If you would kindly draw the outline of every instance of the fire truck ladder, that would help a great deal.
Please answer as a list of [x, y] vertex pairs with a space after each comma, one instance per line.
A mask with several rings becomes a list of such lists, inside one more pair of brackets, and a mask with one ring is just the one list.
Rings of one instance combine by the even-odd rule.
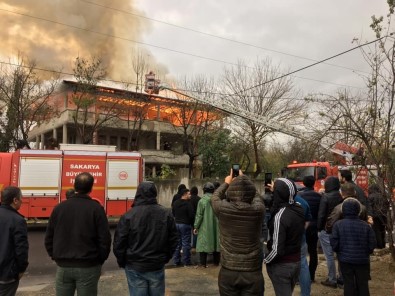
[[[222, 111], [251, 121], [264, 126], [272, 130], [273, 131], [278, 132], [303, 140], [308, 142], [312, 142], [311, 137], [305, 137], [306, 132], [294, 127], [290, 127], [280, 123], [271, 120], [261, 116], [261, 115], [236, 108], [223, 103], [222, 104], [212, 100], [208, 100], [203, 98], [193, 97], [175, 89], [165, 86], [161, 86], [161, 89], [169, 90], [170, 91], [196, 101], [203, 104], [210, 105]], [[326, 142], [320, 141], [318, 144], [325, 149], [333, 153], [341, 156], [345, 158], [347, 164], [352, 164], [353, 154], [339, 149], [332, 148], [333, 143]]]

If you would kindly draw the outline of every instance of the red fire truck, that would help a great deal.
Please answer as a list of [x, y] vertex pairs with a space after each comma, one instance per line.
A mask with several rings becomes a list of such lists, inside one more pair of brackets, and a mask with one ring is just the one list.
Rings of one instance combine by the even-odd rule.
[[366, 193], [368, 188], [368, 169], [365, 167], [351, 166], [345, 165], [337, 166], [333, 166], [328, 162], [316, 162], [314, 161], [309, 163], [299, 163], [295, 162], [288, 165], [284, 173], [284, 176], [293, 180], [300, 186], [303, 187], [303, 178], [306, 176], [311, 175], [315, 177], [315, 181], [314, 190], [318, 191], [324, 187], [324, 183], [326, 178], [330, 176], [338, 177], [338, 171], [342, 169], [350, 169], [353, 173], [355, 177], [355, 181]]
[[55, 206], [66, 198], [65, 194], [68, 189], [73, 188], [74, 177], [82, 172], [89, 172], [94, 176], [95, 180], [91, 197], [98, 201], [105, 209], [108, 216], [120, 216], [128, 210], [133, 202], [137, 187], [143, 178], [143, 160], [140, 153], [134, 152], [119, 152], [107, 151], [99, 146], [91, 145], [67, 145], [67, 150], [20, 150], [9, 153], [0, 153], [0, 189], [9, 185], [21, 187], [23, 201], [20, 213], [27, 218], [48, 218]]

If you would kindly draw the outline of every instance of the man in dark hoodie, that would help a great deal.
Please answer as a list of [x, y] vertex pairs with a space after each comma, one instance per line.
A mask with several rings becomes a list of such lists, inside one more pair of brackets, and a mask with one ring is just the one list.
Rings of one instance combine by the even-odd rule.
[[323, 285], [328, 286], [333, 288], [337, 288], [336, 265], [334, 255], [334, 253], [330, 244], [330, 234], [325, 230], [325, 226], [328, 218], [335, 207], [343, 201], [342, 197], [339, 190], [340, 188], [340, 182], [338, 178], [332, 176], [327, 178], [324, 185], [325, 191], [321, 199], [318, 213], [317, 224], [318, 234], [321, 246], [325, 256], [327, 264], [328, 274], [328, 278], [320, 283]]
[[263, 295], [264, 291], [264, 281], [262, 271], [262, 245], [260, 241], [262, 223], [265, 213], [265, 209], [263, 200], [257, 192], [256, 188], [250, 179], [239, 171], [240, 175], [236, 178], [232, 178], [232, 170], [231, 174], [225, 178], [225, 182], [215, 191], [211, 199], [212, 208], [219, 221], [221, 254], [221, 269], [218, 276], [218, 282], [220, 295]]
[[125, 269], [130, 295], [164, 295], [165, 291], [165, 279], [164, 266], [171, 258], [178, 244], [178, 235], [174, 218], [170, 210], [165, 208], [157, 203], [157, 190], [153, 182], [143, 182], [138, 186], [133, 207], [120, 218], [114, 237], [113, 250], [115, 256], [120, 267]]
[[270, 239], [268, 243], [269, 253], [264, 260], [266, 264], [268, 274], [272, 282], [276, 296], [291, 296], [300, 274], [301, 261], [301, 249], [303, 236], [305, 228], [305, 215], [304, 210], [300, 204], [294, 202], [297, 190], [295, 185], [291, 180], [283, 178], [279, 178], [274, 182], [273, 191], [273, 204], [271, 212], [271, 218], [269, 222]]
[[319, 207], [321, 199], [321, 194], [314, 191], [314, 186], [315, 180], [314, 176], [310, 175], [311, 176], [305, 176], [303, 180], [303, 184], [306, 185], [304, 189], [298, 193], [303, 199], [307, 201], [308, 205], [309, 205], [312, 218], [306, 230], [306, 241], [308, 249], [309, 257], [309, 269], [311, 281], [315, 282], [315, 273], [317, 268], [318, 262], [317, 246], [318, 238], [317, 222]]
[[333, 227], [332, 235], [330, 240], [333, 250], [337, 252], [340, 268], [342, 272], [344, 280], [344, 295], [357, 295], [366, 296], [370, 295], [368, 283], [370, 276], [370, 264], [369, 256], [373, 251], [376, 245], [376, 241], [374, 232], [368, 223], [359, 218], [359, 214], [361, 210], [361, 206], [358, 200], [354, 198], [346, 198], [341, 206], [343, 218], [335, 223]]

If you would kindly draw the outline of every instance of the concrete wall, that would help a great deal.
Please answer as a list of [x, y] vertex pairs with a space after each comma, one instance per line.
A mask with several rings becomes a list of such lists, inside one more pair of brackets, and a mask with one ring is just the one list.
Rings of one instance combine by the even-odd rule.
[[[198, 189], [200, 197], [203, 193], [202, 189], [204, 184], [209, 181], [205, 180], [198, 179], [194, 180], [183, 179], [179, 180], [163, 180], [155, 181], [155, 184], [158, 190], [158, 203], [166, 207], [170, 208], [172, 199], [174, 195], [177, 191], [178, 185], [182, 183], [186, 185], [188, 189], [189, 188], [196, 186]], [[263, 194], [264, 190], [264, 181], [254, 181], [255, 184], [259, 193]], [[222, 184], [223, 180], [218, 181]]]

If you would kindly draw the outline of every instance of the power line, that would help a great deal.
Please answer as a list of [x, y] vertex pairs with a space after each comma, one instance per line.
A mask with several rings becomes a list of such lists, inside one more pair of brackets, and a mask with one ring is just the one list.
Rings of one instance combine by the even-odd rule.
[[[130, 39], [113, 35], [92, 30], [71, 25], [39, 17], [29, 15], [0, 8], [0, 11], [4, 11], [23, 16], [60, 25], [92, 33], [116, 39], [118, 39], [135, 43], [160, 49], [169, 51], [181, 54], [199, 58], [212, 61], [230, 65], [233, 66], [238, 66], [238, 64], [225, 61], [193, 54], [185, 52], [167, 48]], [[309, 78], [299, 76], [295, 76], [295, 78], [309, 80], [329, 84], [345, 87], [360, 88], [360, 87], [351, 86], [325, 81], [317, 80]], [[295, 73], [302, 70], [298, 70], [290, 73]], [[254, 69], [253, 67], [246, 66], [247, 68]], [[319, 62], [312, 64], [315, 65], [321, 63]], [[286, 76], [291, 74], [285, 74]], [[329, 59], [324, 59], [327, 60]]]
[[[82, 2], [88, 3], [88, 4], [119, 12], [131, 15], [137, 17], [149, 20], [155, 22], [163, 24], [177, 28], [193, 32], [215, 38], [242, 45], [259, 49], [276, 53], [297, 58], [306, 60], [311, 61], [318, 62], [318, 60], [288, 53], [263, 47], [249, 43], [216, 35], [209, 33], [201, 31], [188, 27], [182, 26], [167, 22], [148, 17], [141, 15], [128, 11], [100, 4], [86, 0], [79, 0]], [[358, 70], [343, 66], [330, 63], [322, 63], [331, 66], [362, 73], [369, 73], [361, 70]]]
[[[8, 65], [12, 66], [19, 67], [41, 71], [46, 72], [71, 76], [75, 75], [72, 73], [55, 70], [47, 69], [34, 66], [31, 66], [20, 64], [11, 63], [11, 62], [0, 61], [0, 64]], [[201, 91], [197, 90], [183, 89], [178, 89], [178, 91], [189, 92], [204, 95], [214, 95], [231, 97], [233, 96], [237, 96], [237, 94], [230, 94], [218, 92]], [[135, 86], [142, 86], [136, 83], [125, 81], [116, 80], [108, 78], [104, 78], [100, 80], [115, 83], [125, 84], [129, 84]], [[305, 101], [305, 98], [289, 97], [283, 97], [280, 99], [289, 100], [294, 100]], [[258, 98], [269, 99], [272, 97], [265, 97], [250, 95], [244, 97], [251, 98]], [[353, 100], [357, 102], [360, 101], [370, 101], [368, 100], [364, 100], [358, 99], [360, 100]], [[307, 99], [311, 101], [319, 102], [319, 100]]]
[[317, 62], [304, 67], [298, 69], [270, 80], [256, 85], [235, 93], [233, 94], [238, 94], [264, 85], [272, 82], [277, 80], [291, 75], [298, 72], [302, 71], [306, 69], [317, 65], [326, 61], [342, 55], [357, 49], [376, 42], [389, 36], [384, 36], [375, 40], [361, 44], [355, 47], [337, 54]]
[[[17, 64], [9, 62], [0, 61], [0, 64], [2, 64], [19, 67], [30, 69], [32, 69], [45, 72], [49, 72], [57, 74], [67, 75], [70, 76], [74, 76], [74, 73], [64, 72], [63, 71], [47, 69], [34, 66], [30, 66], [21, 64]], [[104, 78], [100, 80], [110, 82], [125, 84], [125, 83], [130, 84], [136, 86], [140, 86], [140, 85], [136, 83], [128, 82], [117, 80], [115, 80], [107, 78]]]

